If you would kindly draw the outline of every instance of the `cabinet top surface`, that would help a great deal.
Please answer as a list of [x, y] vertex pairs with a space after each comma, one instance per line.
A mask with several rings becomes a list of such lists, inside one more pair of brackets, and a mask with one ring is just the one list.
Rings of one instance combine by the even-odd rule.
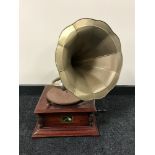
[[52, 87], [50, 86], [45, 86], [45, 87], [42, 93], [35, 109], [34, 113], [51, 113], [68, 112], [96, 112], [95, 101], [96, 100], [87, 101], [83, 101], [79, 103], [71, 105], [61, 105], [53, 104], [49, 104], [46, 98], [46, 95], [47, 91]]

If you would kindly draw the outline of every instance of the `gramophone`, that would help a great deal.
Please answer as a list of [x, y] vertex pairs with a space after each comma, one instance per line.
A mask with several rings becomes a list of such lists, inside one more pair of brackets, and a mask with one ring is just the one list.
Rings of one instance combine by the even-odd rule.
[[97, 20], [91, 19], [81, 19], [70, 25], [61, 32], [55, 54], [55, 60], [58, 71], [60, 77], [54, 80], [52, 84], [45, 87], [39, 100], [34, 112], [37, 117], [37, 122], [32, 137], [45, 137], [68, 136], [99, 136], [99, 131], [96, 124], [96, 119], [95, 115], [96, 111], [95, 103], [95, 99], [99, 99], [105, 97], [114, 87], [118, 81], [122, 65], [122, 57], [120, 40], [117, 36], [112, 30], [105, 22]]

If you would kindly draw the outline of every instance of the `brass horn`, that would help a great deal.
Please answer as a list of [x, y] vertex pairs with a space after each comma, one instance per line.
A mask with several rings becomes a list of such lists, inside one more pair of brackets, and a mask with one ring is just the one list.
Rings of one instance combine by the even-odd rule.
[[104, 22], [98, 20], [90, 19], [80, 19], [74, 23], [63, 30], [59, 38], [59, 39], [55, 55], [55, 60], [56, 64], [60, 77], [62, 83], [65, 88], [81, 100], [87, 100], [98, 99], [106, 96], [111, 89], [115, 86], [118, 80], [120, 73], [122, 65], [122, 57], [120, 40], [117, 36], [108, 25]]

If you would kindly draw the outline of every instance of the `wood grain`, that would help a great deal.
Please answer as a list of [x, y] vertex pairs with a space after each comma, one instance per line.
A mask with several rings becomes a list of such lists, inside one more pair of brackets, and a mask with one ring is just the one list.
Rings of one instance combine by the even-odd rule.
[[[37, 123], [32, 135], [33, 138], [46, 137], [50, 137], [71, 136], [97, 136], [100, 134], [96, 125], [96, 121], [95, 112], [96, 112], [95, 101], [93, 100], [87, 102], [83, 102], [78, 104], [63, 106], [53, 104], [49, 106], [48, 102], [46, 98], [46, 94], [50, 86], [46, 86], [39, 100], [34, 112], [37, 117]], [[68, 116], [72, 117], [71, 122], [64, 122], [62, 118], [64, 118], [64, 116]]]

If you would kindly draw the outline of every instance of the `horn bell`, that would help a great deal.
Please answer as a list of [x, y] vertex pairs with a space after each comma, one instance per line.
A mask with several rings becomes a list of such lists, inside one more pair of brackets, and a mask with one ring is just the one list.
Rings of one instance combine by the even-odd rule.
[[98, 99], [106, 96], [111, 89], [115, 86], [118, 80], [120, 74], [123, 58], [122, 60], [121, 46], [119, 38], [117, 36], [106, 23], [98, 20], [90, 19], [81, 19], [64, 29], [60, 35], [55, 55], [55, 59], [57, 68], [62, 82], [65, 88], [71, 92], [81, 100], [85, 100]]

